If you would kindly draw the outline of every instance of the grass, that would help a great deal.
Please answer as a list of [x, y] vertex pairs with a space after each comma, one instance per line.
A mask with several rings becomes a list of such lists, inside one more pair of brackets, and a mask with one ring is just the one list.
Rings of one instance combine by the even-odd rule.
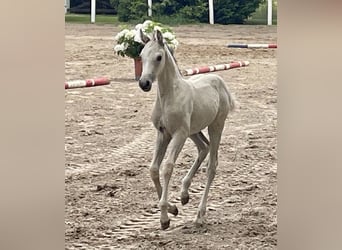
[[[83, 23], [88, 24], [86, 23], [91, 23], [91, 16], [88, 14], [66, 14], [65, 17], [65, 22], [74, 23]], [[98, 24], [120, 24], [119, 20], [118, 22], [118, 17], [114, 15], [101, 15], [97, 14], [95, 18], [95, 23]]]
[[[244, 24], [251, 25], [267, 25], [267, 19], [263, 18], [260, 19], [254, 18], [250, 19], [247, 19], [244, 23]], [[277, 19], [272, 18], [272, 25], [277, 25]]]

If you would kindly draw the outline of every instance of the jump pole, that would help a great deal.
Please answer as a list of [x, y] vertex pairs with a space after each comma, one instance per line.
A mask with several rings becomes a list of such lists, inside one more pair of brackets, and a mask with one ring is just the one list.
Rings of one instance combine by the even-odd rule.
[[277, 44], [228, 44], [227, 47], [232, 48], [277, 48]]
[[87, 87], [91, 87], [105, 85], [111, 84], [109, 79], [104, 77], [100, 77], [100, 78], [89, 79], [83, 80], [77, 80], [69, 81], [65, 82], [65, 89], [80, 88]]
[[247, 66], [249, 65], [249, 61], [238, 61], [236, 62], [232, 62], [228, 64], [221, 64], [210, 66], [206, 66], [190, 69], [183, 70], [182, 73], [184, 76], [188, 76], [198, 74], [211, 72], [225, 70], [242, 67]]

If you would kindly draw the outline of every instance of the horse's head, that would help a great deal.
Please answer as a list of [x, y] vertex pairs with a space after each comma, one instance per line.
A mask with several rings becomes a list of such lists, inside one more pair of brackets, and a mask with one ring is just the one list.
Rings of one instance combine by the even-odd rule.
[[162, 70], [165, 64], [165, 60], [166, 54], [162, 33], [158, 30], [154, 32], [152, 40], [150, 40], [140, 29], [141, 40], [146, 44], [140, 54], [142, 60], [143, 68], [141, 76], [139, 80], [139, 85], [142, 90], [147, 92], [151, 90], [152, 84], [158, 76]]

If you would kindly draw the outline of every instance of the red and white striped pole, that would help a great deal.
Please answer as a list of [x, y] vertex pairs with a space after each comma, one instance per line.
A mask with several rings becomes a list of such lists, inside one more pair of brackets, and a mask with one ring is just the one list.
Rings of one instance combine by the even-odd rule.
[[104, 85], [108, 85], [110, 82], [109, 78], [101, 77], [99, 78], [90, 79], [82, 80], [77, 80], [69, 81], [65, 82], [65, 89], [79, 88], [86, 87], [91, 87]]
[[211, 72], [225, 70], [242, 67], [250, 65], [248, 61], [238, 61], [236, 62], [232, 62], [228, 64], [222, 64], [210, 66], [206, 66], [190, 69], [183, 70], [182, 72], [184, 76], [188, 76], [198, 74]]
[[277, 44], [228, 44], [227, 47], [232, 48], [277, 48]]

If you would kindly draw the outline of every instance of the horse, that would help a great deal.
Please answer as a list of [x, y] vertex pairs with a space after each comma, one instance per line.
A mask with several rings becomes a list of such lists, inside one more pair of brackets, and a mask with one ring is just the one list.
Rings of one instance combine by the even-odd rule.
[[[168, 202], [168, 189], [175, 163], [188, 137], [197, 145], [198, 154], [197, 158], [186, 175], [182, 180], [181, 195], [181, 202], [183, 206], [189, 202], [189, 189], [192, 179], [209, 152], [207, 172], [207, 182], [198, 209], [194, 225], [199, 226], [203, 225], [209, 190], [216, 173], [218, 162], [218, 150], [222, 133], [228, 113], [234, 110], [235, 102], [224, 81], [220, 76], [213, 74], [197, 75], [187, 79], [183, 78], [173, 54], [165, 41], [161, 32], [157, 29], [150, 38], [140, 30], [141, 39], [145, 45], [140, 54], [142, 61], [142, 72], [139, 81], [140, 88], [146, 92], [151, 90], [153, 81], [157, 80], [157, 95], [152, 114], [152, 122], [157, 131], [157, 137], [152, 162], [149, 169], [151, 178], [155, 186], [159, 201], [161, 230], [167, 229], [170, 225], [169, 212], [177, 217], [178, 207]], [[201, 130], [208, 128], [209, 141]], [[169, 150], [162, 169], [160, 167], [167, 150]], [[163, 178], [163, 188], [160, 182], [160, 171]]]

